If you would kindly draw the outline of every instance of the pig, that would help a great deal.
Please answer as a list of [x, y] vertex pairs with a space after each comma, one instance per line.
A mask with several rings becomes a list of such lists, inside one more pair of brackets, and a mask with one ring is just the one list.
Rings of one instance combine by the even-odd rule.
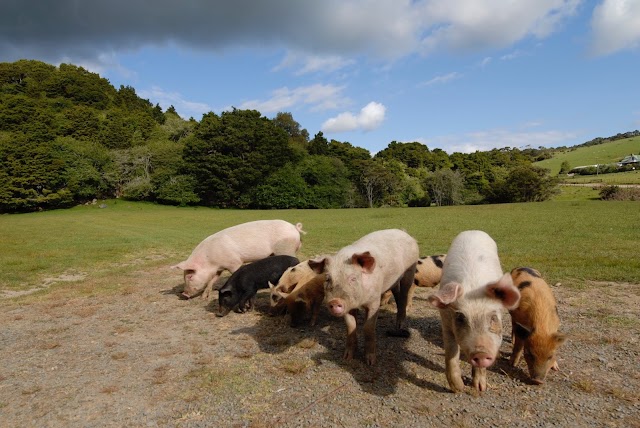
[[[418, 260], [414, 278], [414, 282], [409, 291], [407, 307], [407, 312], [412, 311], [412, 302], [416, 286], [417, 287], [426, 287], [433, 288], [438, 285], [442, 276], [442, 271], [444, 260], [447, 254], [441, 254], [422, 257]], [[389, 290], [382, 295], [381, 306], [383, 306], [387, 304], [392, 294]]]
[[556, 302], [551, 289], [537, 270], [524, 267], [512, 269], [511, 274], [514, 283], [520, 291], [521, 297], [518, 307], [509, 311], [511, 316], [512, 326], [513, 351], [510, 358], [510, 364], [515, 367], [519, 362], [523, 354], [533, 383], [542, 384], [550, 369], [559, 370], [556, 355], [557, 348], [565, 342], [565, 335], [559, 332], [560, 321], [558, 316]]
[[365, 360], [368, 365], [374, 365], [376, 361], [376, 343], [375, 330], [381, 295], [388, 290], [392, 290], [397, 305], [396, 330], [390, 334], [407, 337], [409, 332], [403, 329], [406, 313], [407, 295], [414, 278], [415, 268], [419, 255], [419, 249], [416, 240], [404, 231], [397, 229], [389, 229], [372, 232], [352, 244], [340, 249], [335, 255], [310, 260], [309, 264], [314, 271], [325, 274], [325, 303], [332, 315], [344, 318], [347, 330], [346, 344], [344, 358], [348, 360], [353, 359], [357, 346], [357, 330], [356, 317], [358, 309], [362, 308], [365, 312], [364, 334]]
[[324, 297], [324, 288], [325, 276], [321, 274], [314, 274], [313, 278], [297, 287], [290, 293], [286, 293], [279, 291], [271, 282], [269, 285], [273, 292], [279, 295], [280, 299], [276, 305], [276, 308], [281, 307], [285, 308], [290, 315], [291, 319], [290, 323], [291, 327], [297, 327], [303, 322], [307, 315], [310, 315], [310, 325], [315, 326], [317, 319]]
[[313, 271], [309, 265], [308, 260], [302, 262], [297, 265], [287, 269], [280, 278], [276, 285], [270, 284], [270, 292], [271, 290], [270, 303], [273, 311], [276, 312], [280, 309], [285, 309], [287, 305], [280, 305], [279, 302], [296, 288], [306, 283], [318, 275], [317, 273]]
[[519, 290], [514, 286], [509, 272], [503, 275], [495, 241], [487, 233], [477, 230], [463, 231], [453, 240], [444, 262], [442, 279], [438, 290], [428, 298], [429, 303], [440, 310], [445, 357], [445, 368], [448, 384], [455, 393], [464, 390], [459, 361], [461, 352], [468, 358], [472, 368], [472, 377], [473, 387], [479, 391], [487, 390], [486, 371], [496, 360], [502, 340], [502, 309], [512, 309], [516, 307], [520, 298]]
[[222, 317], [228, 314], [232, 309], [238, 312], [242, 312], [252, 307], [252, 302], [258, 290], [270, 287], [268, 282], [277, 282], [286, 269], [299, 263], [299, 261], [296, 257], [284, 255], [277, 255], [268, 257], [242, 266], [235, 271], [224, 285], [219, 289], [219, 312], [215, 315]]
[[203, 298], [208, 299], [214, 283], [225, 269], [232, 273], [245, 263], [262, 259], [271, 255], [285, 255], [294, 256], [301, 246], [301, 234], [305, 233], [300, 222], [294, 225], [283, 220], [259, 220], [233, 226], [222, 230], [206, 238], [195, 248], [187, 260], [172, 267], [183, 270], [185, 285], [182, 297], [189, 298], [201, 293]]

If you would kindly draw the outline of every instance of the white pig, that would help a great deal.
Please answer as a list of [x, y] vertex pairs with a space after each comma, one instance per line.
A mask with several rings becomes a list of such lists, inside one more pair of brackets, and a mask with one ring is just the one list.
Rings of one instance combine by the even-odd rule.
[[245, 263], [259, 260], [272, 255], [285, 255], [294, 256], [301, 246], [301, 233], [305, 233], [300, 222], [294, 225], [283, 220], [259, 220], [241, 224], [224, 229], [206, 238], [194, 249], [189, 258], [173, 267], [183, 271], [185, 284], [183, 296], [189, 299], [202, 291], [202, 297], [207, 300], [214, 284], [225, 269], [232, 273]]
[[370, 233], [354, 243], [339, 250], [335, 255], [309, 261], [309, 265], [318, 273], [325, 273], [325, 302], [331, 314], [337, 317], [344, 317], [347, 329], [346, 349], [343, 358], [352, 359], [357, 346], [356, 319], [357, 309], [364, 308], [366, 321], [363, 328], [365, 339], [365, 359], [370, 366], [376, 363], [376, 343], [375, 330], [381, 295], [388, 290], [392, 289], [397, 305], [396, 331], [391, 334], [407, 336], [409, 332], [402, 329], [406, 316], [407, 293], [413, 281], [416, 263], [419, 257], [419, 249], [416, 240], [402, 230], [390, 229]]
[[468, 358], [472, 368], [472, 379], [474, 388], [482, 392], [487, 389], [486, 369], [495, 362], [502, 340], [502, 309], [511, 309], [517, 306], [521, 295], [513, 283], [509, 273], [503, 275], [495, 241], [486, 232], [474, 230], [460, 233], [453, 241], [444, 262], [443, 273], [438, 291], [429, 297], [429, 302], [440, 310], [445, 356], [446, 375], [450, 388], [455, 392], [463, 391], [464, 387], [459, 362], [461, 351]]

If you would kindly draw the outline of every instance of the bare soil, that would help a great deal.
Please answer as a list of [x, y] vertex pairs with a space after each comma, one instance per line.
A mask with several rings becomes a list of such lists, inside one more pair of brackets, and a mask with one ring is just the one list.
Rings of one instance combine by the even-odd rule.
[[[385, 336], [385, 331], [393, 327], [395, 312], [393, 303], [382, 310], [378, 324], [378, 363], [374, 368], [364, 365], [361, 353], [352, 362], [342, 360], [345, 329], [342, 322], [323, 312], [316, 327], [290, 328], [287, 317], [268, 315], [268, 290], [259, 292], [254, 312], [215, 318], [216, 301], [179, 300], [180, 275], [163, 267], [134, 270], [119, 277], [120, 284], [110, 284], [108, 278], [77, 277], [77, 282], [52, 284], [47, 292], [26, 297], [0, 300], [0, 427], [303, 427], [412, 427], [433, 426], [478, 427], [506, 426], [525, 427], [640, 427], [640, 285], [620, 283], [581, 283], [554, 287], [564, 331], [570, 337], [559, 353], [560, 372], [551, 372], [543, 386], [530, 385], [525, 364], [514, 369], [507, 364], [511, 346], [509, 316], [505, 314], [502, 356], [488, 374], [489, 390], [479, 395], [469, 387], [466, 393], [452, 394], [445, 381], [439, 314], [425, 302], [431, 290], [418, 288], [408, 323], [412, 335], [408, 339]], [[462, 363], [466, 385], [470, 383], [470, 365]]]

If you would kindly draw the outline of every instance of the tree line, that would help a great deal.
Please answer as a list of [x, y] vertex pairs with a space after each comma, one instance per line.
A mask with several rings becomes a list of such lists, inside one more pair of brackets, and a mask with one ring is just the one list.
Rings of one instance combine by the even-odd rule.
[[200, 205], [225, 208], [322, 208], [447, 205], [539, 201], [547, 199], [556, 191], [557, 179], [532, 164], [549, 150], [505, 148], [482, 152], [449, 154], [417, 142], [403, 143], [394, 141], [373, 156], [369, 151], [346, 142], [326, 139], [321, 131], [312, 136], [287, 112], [281, 112], [271, 119], [254, 110], [235, 109], [217, 114], [209, 111], [200, 120], [180, 118], [173, 106], [165, 110], [138, 96], [134, 88], [127, 86], [113, 87], [108, 80], [75, 65], [62, 64], [58, 67], [37, 61], [23, 60], [12, 63], [0, 63], [0, 213], [25, 212], [68, 207], [95, 199], [120, 197], [128, 199], [178, 205]]

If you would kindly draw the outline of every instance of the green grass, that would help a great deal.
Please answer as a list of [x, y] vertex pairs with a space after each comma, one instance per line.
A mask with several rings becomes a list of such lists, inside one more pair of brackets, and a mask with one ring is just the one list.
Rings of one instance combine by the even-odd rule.
[[599, 200], [600, 198], [598, 189], [595, 189], [591, 186], [559, 186], [559, 194], [552, 197], [552, 201], [580, 201]]
[[564, 152], [557, 154], [552, 158], [534, 164], [544, 168], [550, 169], [552, 175], [557, 175], [563, 161], [567, 160], [572, 168], [579, 166], [614, 163], [619, 161], [629, 154], [640, 154], [640, 137], [634, 137], [632, 138], [613, 141], [602, 144], [586, 147], [580, 147], [573, 150], [568, 149]]
[[292, 222], [302, 222], [308, 234], [304, 235], [300, 259], [333, 252], [372, 231], [387, 228], [403, 228], [418, 240], [422, 255], [445, 253], [452, 239], [462, 230], [481, 229], [491, 234], [498, 244], [504, 269], [525, 265], [535, 267], [543, 273], [550, 282], [577, 283], [585, 279], [640, 283], [640, 259], [637, 254], [640, 237], [640, 206], [637, 202], [561, 201], [538, 203], [430, 208], [380, 209], [241, 211], [200, 208], [181, 208], [121, 201], [107, 201], [108, 207], [82, 206], [68, 210], [0, 216], [0, 289], [22, 290], [41, 283], [45, 277], [55, 277], [67, 272], [81, 272], [90, 276], [117, 277], [146, 266], [172, 265], [188, 257], [193, 248], [205, 237], [223, 228], [251, 220], [280, 218]]
[[636, 171], [631, 171], [608, 174], [588, 175], [575, 175], [572, 177], [563, 177], [563, 181], [567, 183], [585, 183], [608, 184], [614, 185], [627, 184], [640, 184], [640, 170], [634, 170]]

